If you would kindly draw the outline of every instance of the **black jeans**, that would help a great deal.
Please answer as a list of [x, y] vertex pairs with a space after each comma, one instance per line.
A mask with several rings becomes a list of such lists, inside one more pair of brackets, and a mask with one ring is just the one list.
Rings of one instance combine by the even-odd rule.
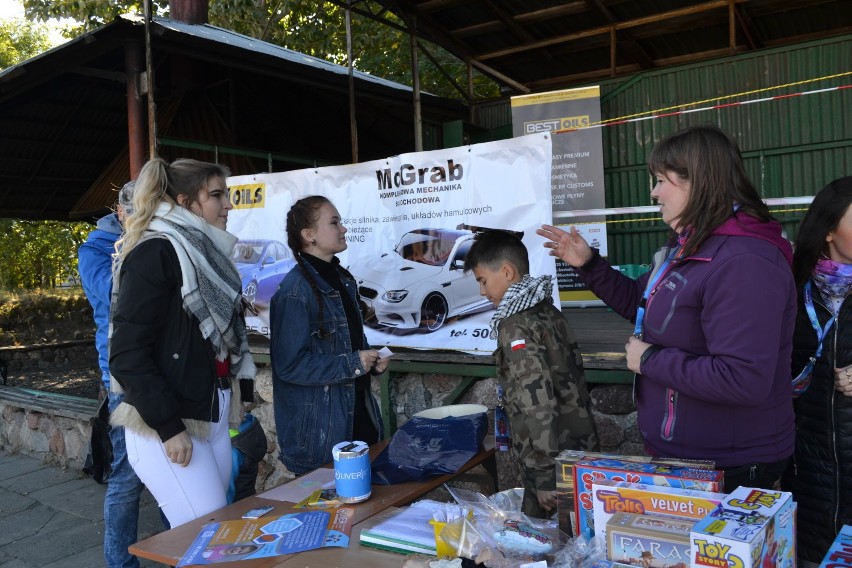
[[723, 468], [724, 474], [724, 492], [729, 493], [739, 486], [743, 486], [771, 490], [778, 490], [780, 487], [780, 479], [788, 464], [789, 458], [777, 462], [769, 463], [754, 463], [728, 468]]

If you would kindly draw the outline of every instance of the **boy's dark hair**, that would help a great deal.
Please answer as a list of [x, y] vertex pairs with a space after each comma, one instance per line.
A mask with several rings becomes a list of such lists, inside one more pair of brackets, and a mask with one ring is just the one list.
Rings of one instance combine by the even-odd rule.
[[477, 234], [471, 247], [465, 257], [464, 270], [468, 272], [479, 266], [485, 266], [495, 271], [504, 261], [510, 263], [523, 275], [529, 274], [529, 261], [528, 252], [522, 241], [510, 232], [499, 230], [488, 230]]

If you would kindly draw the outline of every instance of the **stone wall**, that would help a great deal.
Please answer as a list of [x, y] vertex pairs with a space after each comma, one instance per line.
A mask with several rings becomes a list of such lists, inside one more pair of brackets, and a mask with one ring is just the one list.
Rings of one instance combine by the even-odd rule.
[[[601, 440], [603, 451], [619, 454], [642, 455], [644, 450], [636, 424], [636, 414], [632, 399], [632, 388], [627, 385], [598, 385], [591, 388], [594, 416]], [[399, 377], [392, 383], [393, 404], [398, 426], [402, 425], [416, 412], [444, 404], [444, 399], [458, 384], [460, 377], [409, 373]], [[272, 405], [272, 377], [270, 367], [260, 367], [256, 383], [256, 408], [252, 411], [264, 427], [271, 451], [261, 465], [258, 483], [258, 488], [270, 488], [293, 476], [277, 459], [277, 442]], [[489, 410], [489, 433], [493, 433], [493, 409], [496, 404], [496, 379], [482, 379], [472, 385], [458, 403], [484, 404]], [[498, 484], [500, 490], [520, 485], [520, 466], [508, 452], [498, 454]], [[379, 398], [379, 379], [373, 379], [373, 393]]]
[[[81, 469], [85, 461], [90, 435], [90, 422], [83, 418], [72, 418], [11, 403], [0, 399], [3, 422], [0, 426], [0, 444], [5, 450], [18, 451], [64, 466]], [[636, 415], [630, 387], [626, 385], [598, 385], [591, 388], [594, 414], [604, 452], [635, 455], [644, 453], [636, 425]], [[393, 404], [398, 426], [403, 425], [415, 412], [444, 404], [444, 399], [456, 386], [461, 377], [410, 373], [398, 377], [392, 383]], [[294, 476], [276, 459], [278, 453], [272, 404], [272, 379], [270, 366], [260, 365], [256, 383], [256, 406], [252, 411], [265, 429], [269, 445], [269, 452], [260, 467], [258, 489], [262, 490], [273, 487]], [[496, 403], [496, 379], [483, 379], [473, 384], [458, 403], [482, 404], [489, 408], [489, 433], [493, 432], [493, 409]], [[506, 489], [520, 485], [520, 467], [508, 452], [498, 454], [499, 489]], [[54, 362], [77, 355], [77, 351], [54, 352]], [[375, 395], [379, 396], [379, 380], [374, 378], [372, 387]]]
[[41, 459], [46, 462], [82, 471], [88, 451], [91, 429], [91, 422], [79, 416], [73, 417], [63, 416], [56, 413], [44, 412], [28, 408], [21, 404], [0, 400], [0, 418], [3, 422], [0, 426], [0, 446], [4, 451], [19, 452]]
[[0, 357], [8, 366], [7, 372], [10, 375], [35, 371], [47, 371], [52, 369], [75, 368], [96, 365], [98, 356], [92, 339], [83, 339], [56, 343], [9, 347], [0, 347]]

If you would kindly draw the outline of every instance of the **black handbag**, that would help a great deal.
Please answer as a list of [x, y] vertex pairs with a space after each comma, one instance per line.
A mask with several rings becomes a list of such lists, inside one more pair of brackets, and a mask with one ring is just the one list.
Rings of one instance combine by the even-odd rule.
[[109, 436], [109, 418], [108, 397], [105, 397], [99, 406], [97, 413], [91, 420], [91, 436], [90, 449], [83, 468], [83, 472], [91, 476], [98, 484], [106, 484], [110, 475], [113, 456], [111, 440]]

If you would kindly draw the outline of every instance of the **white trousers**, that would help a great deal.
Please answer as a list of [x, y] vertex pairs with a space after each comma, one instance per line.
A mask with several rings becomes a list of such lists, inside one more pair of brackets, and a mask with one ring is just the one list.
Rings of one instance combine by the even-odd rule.
[[135, 472], [155, 498], [173, 528], [225, 506], [232, 472], [232, 451], [227, 416], [232, 391], [218, 389], [220, 415], [218, 423], [211, 423], [209, 436], [205, 439], [192, 438], [192, 454], [190, 462], [186, 467], [173, 463], [167, 456], [162, 442], [125, 429], [128, 459]]

